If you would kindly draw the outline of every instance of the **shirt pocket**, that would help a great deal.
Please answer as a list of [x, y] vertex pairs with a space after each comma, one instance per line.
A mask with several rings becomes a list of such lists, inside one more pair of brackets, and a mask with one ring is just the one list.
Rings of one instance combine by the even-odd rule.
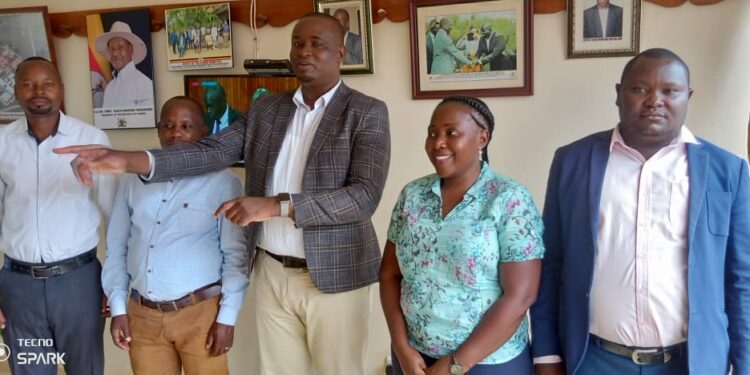
[[728, 236], [730, 223], [730, 214], [732, 197], [731, 192], [715, 191], [707, 191], [706, 194], [707, 214], [708, 228], [712, 234], [722, 236]]
[[669, 218], [670, 227], [673, 233], [679, 238], [684, 238], [687, 232], [688, 220], [689, 194], [689, 180], [687, 176], [673, 181], [670, 184]]
[[203, 232], [212, 229], [217, 230], [216, 220], [213, 215], [215, 211], [215, 207], [211, 207], [196, 205], [189, 203], [182, 203], [178, 212], [178, 220], [182, 229], [189, 233]]

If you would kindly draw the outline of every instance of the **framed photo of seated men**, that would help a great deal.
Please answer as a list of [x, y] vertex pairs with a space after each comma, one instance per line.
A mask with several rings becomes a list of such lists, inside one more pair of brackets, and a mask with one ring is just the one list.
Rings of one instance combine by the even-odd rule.
[[634, 56], [639, 52], [641, 0], [568, 0], [568, 39], [567, 58], [601, 57]]
[[410, 0], [410, 20], [412, 84], [412, 98], [418, 99], [441, 98], [448, 95], [493, 96], [515, 96], [532, 94], [532, 25], [532, 0], [495, 0], [487, 1], [465, 0]]

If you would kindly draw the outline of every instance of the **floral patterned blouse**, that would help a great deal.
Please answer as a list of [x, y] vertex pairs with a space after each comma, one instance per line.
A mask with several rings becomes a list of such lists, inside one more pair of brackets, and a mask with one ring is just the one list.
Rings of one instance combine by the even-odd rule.
[[[441, 212], [442, 203], [439, 177], [434, 174], [415, 180], [404, 187], [394, 208], [388, 233], [389, 240], [395, 244], [399, 267], [402, 275], [400, 304], [406, 320], [410, 344], [417, 350], [432, 357], [440, 357], [454, 352], [470, 335], [488, 310], [504, 294], [500, 284], [499, 265], [503, 262], [519, 262], [542, 258], [544, 251], [542, 239], [543, 223], [527, 190], [520, 184], [493, 172], [484, 162], [478, 179], [469, 189], [462, 200], [443, 218]], [[500, 348], [479, 363], [486, 364], [504, 363], [519, 355], [528, 344], [528, 321], [525, 317], [516, 333]]]

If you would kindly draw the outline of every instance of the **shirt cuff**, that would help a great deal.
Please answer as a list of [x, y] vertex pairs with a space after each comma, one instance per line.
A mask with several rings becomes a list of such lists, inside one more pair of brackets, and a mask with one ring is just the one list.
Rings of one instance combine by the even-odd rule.
[[236, 322], [237, 317], [239, 313], [239, 310], [229, 307], [225, 305], [220, 305], [219, 312], [216, 321], [217, 322], [225, 325], [234, 326]]
[[155, 169], [154, 167], [155, 161], [153, 154], [148, 150], [145, 150], [149, 160], [149, 171], [148, 175], [139, 175], [142, 180], [145, 181], [150, 181], [153, 177]]
[[562, 358], [558, 355], [549, 355], [547, 356], [535, 357], [533, 360], [533, 364], [551, 364], [560, 363], [562, 362]]
[[116, 297], [113, 299], [109, 300], [110, 308], [110, 312], [112, 317], [120, 315], [123, 315], [127, 313], [127, 297], [123, 298]]

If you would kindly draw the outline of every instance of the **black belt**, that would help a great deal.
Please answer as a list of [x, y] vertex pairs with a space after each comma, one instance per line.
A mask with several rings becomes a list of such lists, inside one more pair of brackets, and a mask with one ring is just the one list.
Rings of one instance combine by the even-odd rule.
[[197, 304], [203, 301], [221, 294], [221, 283], [217, 281], [217, 282], [202, 287], [178, 299], [170, 301], [151, 301], [141, 296], [137, 290], [133, 289], [131, 293], [131, 297], [135, 302], [140, 304], [143, 306], [163, 312], [172, 312], [193, 305]]
[[671, 360], [679, 358], [687, 353], [687, 346], [686, 342], [666, 347], [661, 347], [643, 348], [626, 346], [606, 340], [592, 334], [589, 334], [590, 341], [595, 345], [606, 351], [629, 358], [635, 363], [641, 365], [664, 364], [669, 363]]
[[43, 263], [37, 264], [18, 261], [11, 258], [5, 255], [5, 267], [10, 270], [19, 273], [29, 275], [36, 279], [45, 279], [62, 275], [85, 265], [96, 259], [96, 248], [95, 248], [79, 255], [60, 261], [49, 263]]
[[289, 256], [283, 256], [272, 253], [260, 247], [256, 247], [257, 251], [263, 252], [269, 256], [282, 264], [284, 268], [307, 268], [307, 264], [305, 259]]

